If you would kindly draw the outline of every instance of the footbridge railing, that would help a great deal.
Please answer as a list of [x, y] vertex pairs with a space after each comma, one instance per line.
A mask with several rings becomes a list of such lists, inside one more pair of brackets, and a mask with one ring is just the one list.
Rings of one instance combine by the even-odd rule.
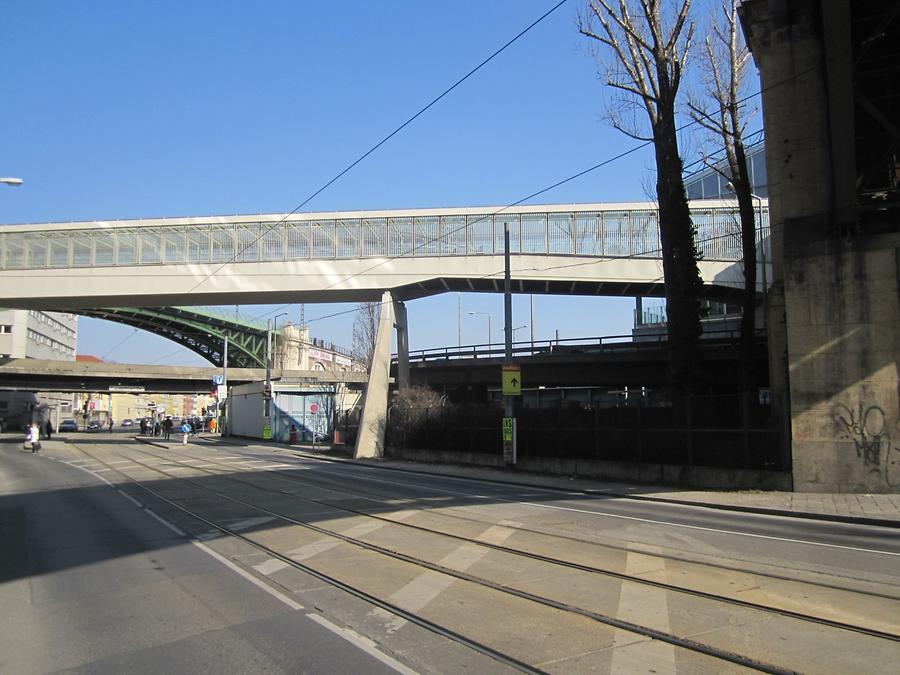
[[[475, 208], [190, 218], [9, 225], [0, 229], [0, 270], [243, 262], [266, 262], [283, 260], [502, 255], [504, 226], [509, 226], [511, 251], [517, 254], [660, 258], [658, 215], [653, 203], [513, 207], [505, 210]], [[724, 201], [693, 202], [691, 208], [698, 247], [705, 260], [734, 261], [741, 260], [740, 227], [736, 203]], [[768, 206], [758, 209], [758, 242], [768, 235]]]

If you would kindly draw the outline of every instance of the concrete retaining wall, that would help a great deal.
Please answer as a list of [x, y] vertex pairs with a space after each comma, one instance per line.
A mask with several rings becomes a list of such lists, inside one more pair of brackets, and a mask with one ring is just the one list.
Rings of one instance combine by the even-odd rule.
[[[642, 483], [675, 485], [700, 488], [743, 489], [756, 489], [789, 491], [791, 487], [790, 473], [758, 470], [724, 469], [708, 467], [570, 459], [538, 458], [524, 458], [517, 463], [516, 469], [530, 472]], [[388, 448], [385, 453], [392, 458], [430, 463], [442, 463], [497, 467], [504, 466], [501, 455], [475, 453]]]

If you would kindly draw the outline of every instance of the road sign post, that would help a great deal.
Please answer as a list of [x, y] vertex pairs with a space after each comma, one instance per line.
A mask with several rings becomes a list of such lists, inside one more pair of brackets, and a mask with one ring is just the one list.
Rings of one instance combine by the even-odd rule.
[[511, 464], [516, 464], [517, 440], [517, 430], [516, 419], [512, 417], [503, 417], [503, 454], [504, 462]]

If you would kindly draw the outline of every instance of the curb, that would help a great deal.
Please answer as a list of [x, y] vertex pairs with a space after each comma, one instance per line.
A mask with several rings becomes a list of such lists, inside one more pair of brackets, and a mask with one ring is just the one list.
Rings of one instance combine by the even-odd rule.
[[[647, 495], [636, 495], [608, 490], [568, 488], [496, 478], [463, 476], [454, 474], [447, 474], [457, 478], [477, 480], [494, 484], [538, 488], [556, 491], [577, 492], [587, 495], [616, 497], [651, 502], [727, 511], [851, 524], [900, 529], [900, 520], [884, 519], [865, 516], [854, 516], [741, 505], [704, 502], [695, 500], [677, 499]], [[286, 446], [288, 450], [304, 458], [336, 463], [344, 463], [386, 470], [423, 475], [441, 475], [436, 472], [393, 466], [386, 466], [376, 461], [324, 456], [297, 449], [293, 446]], [[242, 447], [249, 447], [253, 445], [283, 449], [281, 445], [270, 446], [259, 443], [242, 443], [230, 441], [220, 438], [219, 442]], [[451, 465], [430, 465], [451, 468]], [[539, 477], [545, 474], [528, 474]], [[213, 441], [217, 439], [201, 439]]]

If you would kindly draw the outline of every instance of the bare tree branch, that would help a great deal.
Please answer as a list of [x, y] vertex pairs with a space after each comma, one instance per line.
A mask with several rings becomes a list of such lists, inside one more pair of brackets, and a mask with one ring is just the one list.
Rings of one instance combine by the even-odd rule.
[[[678, 147], [678, 134], [675, 119], [676, 99], [695, 31], [695, 24], [690, 19], [691, 0], [588, 0], [589, 11], [579, 22], [579, 32], [604, 46], [604, 54], [596, 59], [605, 67], [608, 87], [616, 93], [615, 100], [608, 105], [607, 117], [613, 127], [631, 138], [653, 141], [655, 148], [656, 175], [655, 186], [669, 323], [669, 352], [673, 383], [687, 390], [699, 385], [698, 359], [699, 319], [699, 291], [702, 283], [697, 264], [699, 257], [682, 177], [683, 165]], [[641, 106], [645, 109], [651, 132], [648, 139], [625, 117]], [[598, 22], [602, 28], [594, 29], [592, 21]]]

